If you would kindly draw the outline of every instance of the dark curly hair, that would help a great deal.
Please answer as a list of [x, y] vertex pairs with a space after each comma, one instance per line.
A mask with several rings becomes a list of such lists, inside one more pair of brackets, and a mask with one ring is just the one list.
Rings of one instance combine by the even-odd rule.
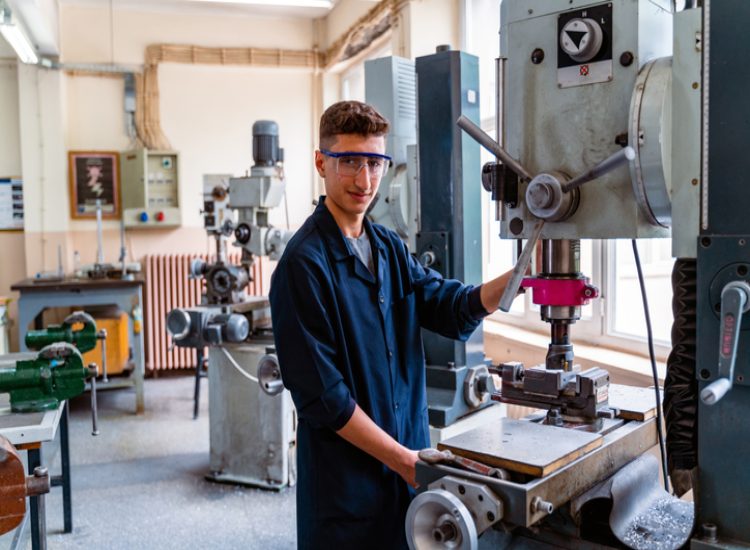
[[319, 129], [319, 143], [321, 148], [330, 148], [335, 142], [337, 134], [356, 134], [364, 136], [383, 136], [387, 134], [390, 125], [388, 121], [370, 105], [357, 101], [340, 101], [328, 107], [321, 117]]

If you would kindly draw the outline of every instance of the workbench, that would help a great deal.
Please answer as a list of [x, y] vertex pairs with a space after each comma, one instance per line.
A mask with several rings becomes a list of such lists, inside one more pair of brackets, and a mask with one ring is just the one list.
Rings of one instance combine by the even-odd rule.
[[[63, 500], [64, 533], [72, 533], [72, 507], [70, 473], [69, 435], [68, 428], [68, 403], [64, 400], [55, 410], [32, 413], [15, 413], [11, 411], [8, 394], [0, 395], [0, 434], [6, 438], [20, 451], [27, 451], [27, 470], [29, 475], [33, 475], [34, 469], [39, 466], [43, 466], [42, 443], [54, 441], [59, 427], [60, 441], [61, 476], [54, 476], [50, 473], [51, 487], [62, 486]], [[46, 515], [43, 496], [29, 497], [28, 518], [30, 522], [32, 550], [46, 549]], [[25, 519], [14, 532], [11, 548], [15, 548], [22, 538], [20, 535], [26, 524]]]
[[44, 328], [42, 324], [42, 314], [47, 308], [66, 307], [79, 308], [85, 310], [87, 306], [96, 306], [107, 305], [114, 306], [127, 314], [129, 338], [132, 349], [133, 372], [130, 377], [111, 377], [108, 383], [100, 383], [97, 388], [99, 391], [134, 386], [136, 394], [136, 414], [144, 413], [144, 385], [145, 363], [143, 328], [136, 330], [133, 314], [134, 308], [143, 308], [142, 289], [145, 281], [137, 278], [133, 280], [111, 279], [67, 279], [60, 281], [43, 281], [32, 279], [25, 279], [11, 286], [11, 290], [19, 292], [18, 309], [18, 338], [21, 351], [26, 351], [25, 336], [33, 320], [36, 329]]

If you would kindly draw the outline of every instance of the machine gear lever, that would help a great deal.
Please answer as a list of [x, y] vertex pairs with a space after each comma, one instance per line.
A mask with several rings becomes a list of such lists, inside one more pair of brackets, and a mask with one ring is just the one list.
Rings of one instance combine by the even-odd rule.
[[750, 310], [750, 285], [744, 281], [733, 281], [724, 286], [721, 294], [720, 343], [718, 373], [720, 377], [702, 390], [700, 396], [705, 405], [712, 405], [718, 402], [732, 387], [733, 383], [738, 344], [743, 314]]
[[519, 258], [499, 304], [499, 309], [508, 312], [518, 292], [531, 260], [532, 253], [540, 236], [545, 221], [555, 222], [564, 220], [571, 216], [578, 207], [580, 186], [604, 175], [635, 158], [635, 151], [630, 147], [623, 148], [585, 172], [571, 179], [556, 170], [534, 176], [485, 132], [465, 116], [460, 116], [456, 124], [482, 146], [501, 160], [504, 164], [529, 183], [526, 190], [525, 201], [529, 212], [539, 220], [534, 226], [531, 234]]

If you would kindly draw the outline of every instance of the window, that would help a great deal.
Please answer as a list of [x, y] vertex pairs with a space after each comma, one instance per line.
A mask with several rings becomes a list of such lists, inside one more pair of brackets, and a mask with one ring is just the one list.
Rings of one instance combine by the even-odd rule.
[[[610, 274], [610, 299], [608, 305], [608, 332], [613, 335], [629, 338], [645, 338], [646, 332], [645, 319], [634, 257], [630, 240], [617, 240], [609, 243], [611, 253], [609, 270]], [[654, 340], [661, 344], [669, 345], [671, 328], [673, 317], [671, 304], [672, 296], [671, 274], [674, 261], [671, 255], [671, 239], [646, 239], [637, 241], [646, 288]]]

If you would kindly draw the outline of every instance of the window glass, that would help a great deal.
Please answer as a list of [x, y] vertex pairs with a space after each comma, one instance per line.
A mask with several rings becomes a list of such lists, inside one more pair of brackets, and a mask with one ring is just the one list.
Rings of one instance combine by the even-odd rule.
[[[674, 261], [671, 255], [671, 239], [642, 239], [637, 241], [645, 282], [654, 339], [663, 342], [669, 342], [673, 317], [671, 304], [672, 298], [671, 273]], [[632, 248], [631, 240], [617, 240], [610, 245], [615, 254], [611, 263], [614, 267], [612, 301], [610, 325], [612, 331], [617, 334], [646, 338], [647, 334], [640, 289]]]

